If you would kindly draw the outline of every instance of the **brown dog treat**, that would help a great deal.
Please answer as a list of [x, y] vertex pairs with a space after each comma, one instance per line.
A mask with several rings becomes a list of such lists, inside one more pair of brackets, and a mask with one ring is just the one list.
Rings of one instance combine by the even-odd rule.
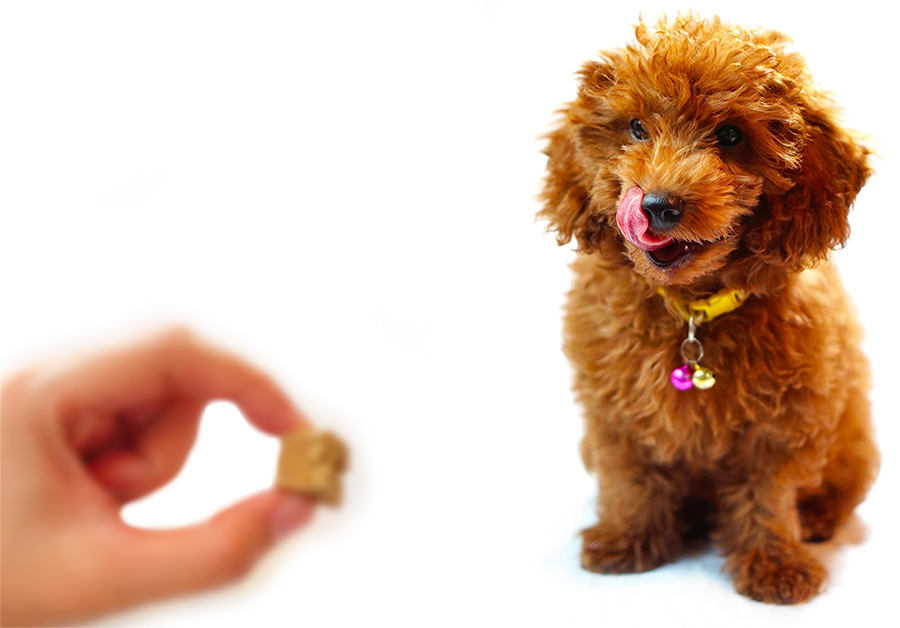
[[342, 496], [340, 476], [346, 467], [348, 455], [347, 448], [339, 438], [332, 433], [304, 427], [285, 435], [281, 440], [281, 450], [278, 463], [276, 486], [285, 490], [302, 493], [330, 506], [339, 506]]

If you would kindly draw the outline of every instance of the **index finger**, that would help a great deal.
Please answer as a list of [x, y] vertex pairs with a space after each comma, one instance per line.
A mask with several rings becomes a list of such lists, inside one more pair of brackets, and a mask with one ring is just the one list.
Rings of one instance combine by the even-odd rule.
[[54, 379], [54, 393], [65, 404], [96, 411], [118, 413], [137, 407], [152, 406], [176, 399], [190, 399], [204, 404], [222, 400], [233, 402], [252, 425], [270, 435], [278, 436], [309, 422], [302, 413], [268, 375], [235, 355], [207, 344], [185, 329], [176, 329], [140, 342], [135, 345], [107, 353], [74, 367]]

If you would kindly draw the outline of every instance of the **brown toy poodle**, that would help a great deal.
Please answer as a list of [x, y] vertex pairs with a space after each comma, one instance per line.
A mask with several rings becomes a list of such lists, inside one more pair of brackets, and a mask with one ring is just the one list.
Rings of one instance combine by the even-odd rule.
[[868, 366], [860, 350], [860, 330], [828, 254], [848, 238], [848, 209], [870, 173], [867, 150], [839, 125], [834, 103], [812, 82], [804, 63], [782, 34], [686, 16], [636, 28], [636, 43], [583, 65], [577, 98], [565, 108], [562, 123], [550, 135], [541, 217], [547, 219], [562, 245], [576, 238], [575, 281], [566, 306], [565, 349], [575, 370], [574, 390], [587, 415], [582, 457], [599, 479], [599, 523], [583, 532], [582, 566], [600, 573], [642, 572], [677, 558], [687, 534], [709, 528], [740, 593], [760, 601], [789, 604], [806, 601], [822, 590], [826, 571], [803, 544], [829, 539], [865, 496], [877, 473], [878, 459], [870, 422]]

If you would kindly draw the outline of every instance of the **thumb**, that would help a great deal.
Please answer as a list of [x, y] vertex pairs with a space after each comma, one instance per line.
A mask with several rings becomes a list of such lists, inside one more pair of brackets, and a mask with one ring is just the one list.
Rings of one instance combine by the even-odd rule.
[[267, 490], [244, 499], [220, 512], [207, 522], [174, 530], [152, 531], [128, 528], [128, 553], [139, 570], [132, 579], [136, 594], [145, 601], [199, 591], [227, 583], [243, 577], [276, 541], [309, 522], [316, 506], [310, 500], [275, 490]]

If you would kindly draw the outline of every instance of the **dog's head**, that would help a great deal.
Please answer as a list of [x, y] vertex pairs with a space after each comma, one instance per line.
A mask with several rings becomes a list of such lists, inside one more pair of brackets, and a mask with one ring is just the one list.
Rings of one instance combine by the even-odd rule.
[[748, 286], [775, 267], [790, 272], [812, 265], [848, 238], [848, 209], [869, 174], [867, 151], [836, 123], [836, 109], [827, 96], [813, 84], [801, 56], [787, 50], [787, 38], [775, 32], [745, 29], [689, 16], [636, 27], [636, 45], [602, 54], [602, 60], [584, 65], [576, 100], [565, 108], [563, 124], [549, 136], [548, 165], [541, 216], [549, 220], [562, 245], [575, 237], [582, 252], [627, 253], [636, 271], [657, 284], [689, 284], [714, 274], [732, 283]]

